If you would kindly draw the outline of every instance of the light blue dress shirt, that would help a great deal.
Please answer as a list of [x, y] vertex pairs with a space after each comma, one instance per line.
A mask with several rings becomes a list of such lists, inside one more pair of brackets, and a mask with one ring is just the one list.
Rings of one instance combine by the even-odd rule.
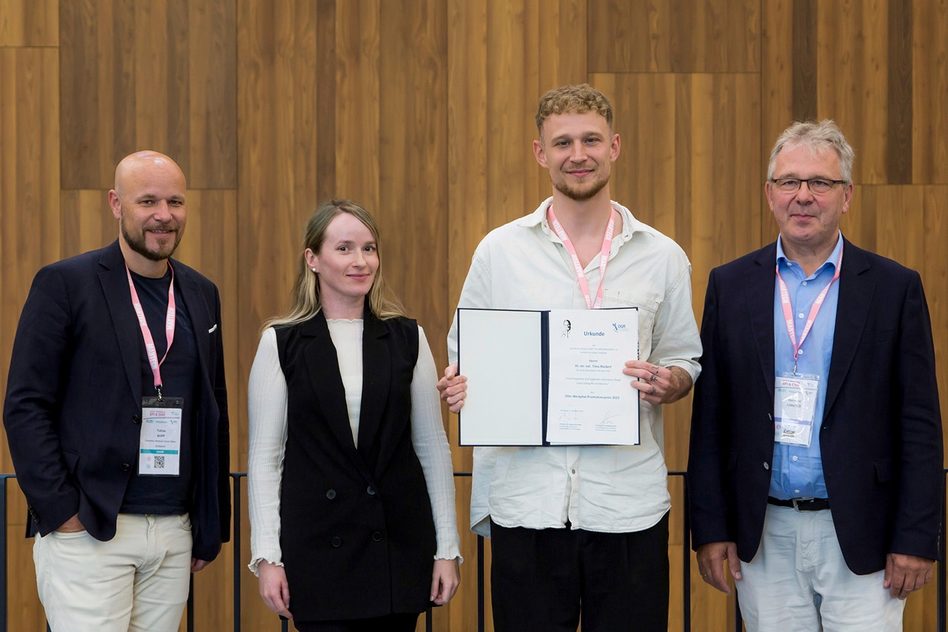
[[[839, 288], [838, 279], [831, 287], [809, 333], [802, 346], [797, 363], [797, 374], [819, 377], [810, 447], [785, 445], [775, 442], [769, 495], [781, 499], [806, 498], [828, 498], [823, 472], [819, 439], [824, 410], [834, 337]], [[799, 341], [815, 299], [835, 275], [836, 266], [843, 248], [843, 240], [840, 234], [834, 250], [823, 264], [810, 276], [806, 276], [801, 266], [786, 257], [779, 236], [776, 248], [776, 263], [788, 290], [793, 311], [796, 337]], [[774, 316], [775, 364], [776, 376], [791, 375], [794, 367], [793, 348], [785, 323], [778, 284], [775, 278], [774, 299]]]

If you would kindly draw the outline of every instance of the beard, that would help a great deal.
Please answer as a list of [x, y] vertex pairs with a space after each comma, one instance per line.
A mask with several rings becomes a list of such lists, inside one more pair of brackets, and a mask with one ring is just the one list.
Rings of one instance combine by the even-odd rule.
[[572, 200], [580, 202], [589, 200], [597, 195], [609, 182], [609, 178], [605, 177], [592, 182], [586, 189], [579, 189], [571, 187], [565, 181], [554, 182], [554, 188]]
[[183, 234], [175, 221], [150, 227], [174, 231], [174, 241], [169, 245], [160, 245], [156, 248], [149, 248], [146, 242], [146, 229], [143, 227], [137, 235], [133, 235], [126, 224], [124, 218], [120, 222], [120, 229], [125, 242], [135, 252], [152, 261], [160, 261], [165, 260], [171, 257], [176, 249]]

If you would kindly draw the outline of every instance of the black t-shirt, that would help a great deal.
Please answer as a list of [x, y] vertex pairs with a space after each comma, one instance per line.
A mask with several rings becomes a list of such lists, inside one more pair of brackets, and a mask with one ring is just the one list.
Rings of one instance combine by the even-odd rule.
[[[163, 397], [183, 397], [180, 463], [179, 476], [138, 475], [137, 457], [132, 475], [119, 512], [137, 514], [180, 514], [188, 512], [190, 505], [190, 487], [193, 455], [192, 450], [193, 414], [199, 363], [193, 326], [187, 309], [176, 282], [174, 291], [176, 322], [171, 350], [160, 367]], [[163, 277], [158, 279], [145, 277], [131, 273], [156, 349], [159, 360], [163, 357], [167, 348], [165, 325], [168, 301], [168, 292], [171, 276], [170, 271]], [[156, 396], [153, 373], [148, 362], [143, 338], [139, 335], [143, 396]]]

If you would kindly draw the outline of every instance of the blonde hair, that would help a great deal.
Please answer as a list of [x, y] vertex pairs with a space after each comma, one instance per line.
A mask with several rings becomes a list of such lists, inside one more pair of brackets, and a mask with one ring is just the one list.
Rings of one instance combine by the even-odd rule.
[[[309, 249], [318, 254], [325, 240], [327, 228], [334, 218], [343, 213], [347, 213], [353, 216], [369, 229], [375, 241], [379, 260], [373, 283], [367, 296], [369, 308], [376, 317], [383, 320], [406, 315], [405, 311], [398, 299], [386, 286], [382, 274], [380, 239], [378, 227], [373, 217], [362, 207], [350, 200], [331, 200], [320, 205], [306, 223], [302, 251]], [[280, 325], [292, 325], [308, 320], [321, 310], [318, 276], [309, 269], [304, 258], [300, 255], [300, 267], [293, 294], [294, 300], [293, 306], [287, 314], [269, 319], [264, 323], [263, 328]]]
[[538, 130], [542, 133], [542, 125], [548, 117], [555, 114], [596, 112], [605, 118], [611, 130], [613, 122], [613, 110], [609, 101], [603, 93], [587, 84], [582, 84], [561, 86], [545, 93], [540, 99], [535, 119]]

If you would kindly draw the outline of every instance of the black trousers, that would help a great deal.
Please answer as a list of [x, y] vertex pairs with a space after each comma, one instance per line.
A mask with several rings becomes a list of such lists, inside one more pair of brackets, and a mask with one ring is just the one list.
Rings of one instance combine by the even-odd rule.
[[667, 632], [669, 591], [668, 534], [668, 517], [667, 513], [657, 525], [643, 531], [617, 534], [565, 529], [545, 529], [507, 528], [491, 523], [491, 590], [495, 632], [575, 632], [581, 619], [583, 632]]
[[314, 622], [301, 622], [295, 625], [298, 632], [414, 632], [419, 613], [396, 613], [385, 616], [366, 619], [332, 621]]

